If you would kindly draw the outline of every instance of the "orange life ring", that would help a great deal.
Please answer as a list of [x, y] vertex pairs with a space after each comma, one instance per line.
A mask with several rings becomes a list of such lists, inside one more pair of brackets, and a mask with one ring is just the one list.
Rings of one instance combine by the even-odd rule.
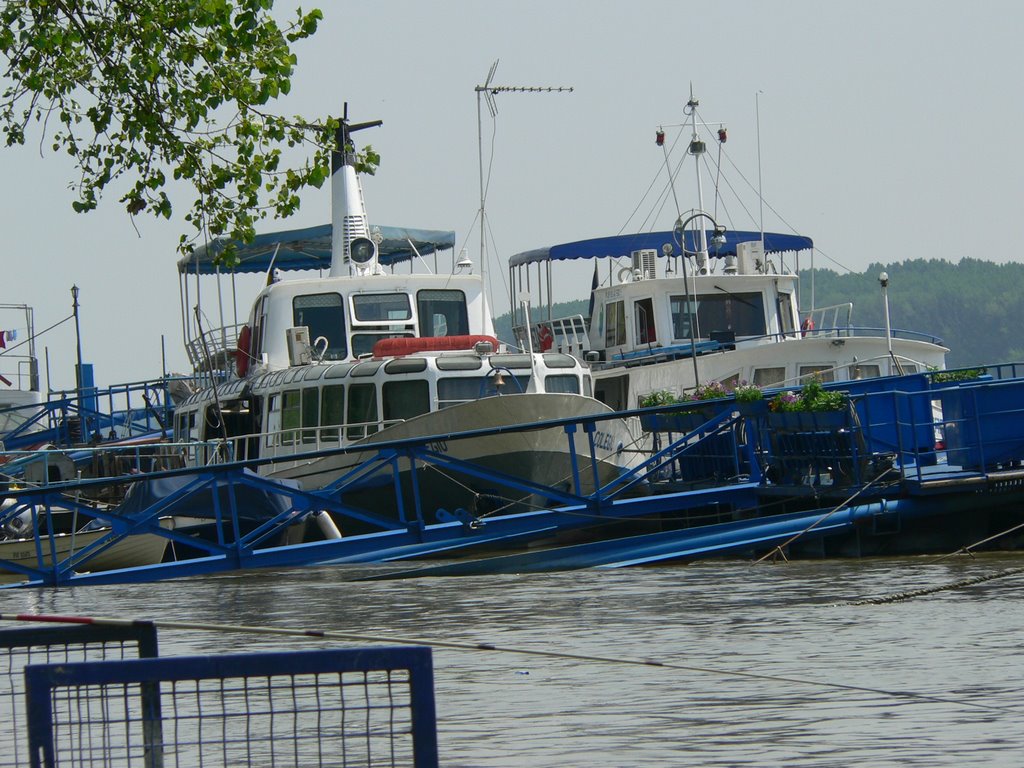
[[801, 336], [806, 337], [808, 332], [814, 330], [814, 325], [813, 321], [809, 315], [803, 321], [801, 325]]
[[554, 339], [552, 331], [549, 325], [542, 323], [538, 325], [538, 340], [541, 351], [547, 351], [552, 348]]
[[251, 353], [250, 347], [251, 343], [251, 330], [248, 325], [244, 325], [239, 333], [237, 341], [237, 349], [235, 359], [236, 372], [239, 378], [243, 378], [247, 373], [250, 365]]

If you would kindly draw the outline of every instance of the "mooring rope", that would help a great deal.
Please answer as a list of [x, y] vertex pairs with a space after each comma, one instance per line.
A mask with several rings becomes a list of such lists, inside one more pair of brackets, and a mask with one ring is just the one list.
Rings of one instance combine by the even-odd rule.
[[850, 496], [835, 507], [813, 521], [807, 527], [793, 535], [788, 539], [775, 547], [761, 557], [754, 561], [754, 566], [770, 558], [780, 556], [785, 560], [784, 548], [809, 532], [833, 515], [848, 507], [850, 503], [890, 472], [889, 467], [867, 483], [859, 488]]
[[912, 590], [871, 598], [867, 598], [838, 604], [844, 607], [851, 606], [892, 603], [949, 590], [958, 589], [997, 579], [1024, 573], [1024, 567], [1003, 570], [995, 573], [987, 574], [937, 586]]
[[104, 626], [145, 626], [160, 630], [182, 630], [286, 636], [433, 647], [455, 650], [506, 653], [556, 659], [618, 665], [653, 667], [779, 683], [785, 683], [830, 689], [866, 693], [895, 698], [941, 703], [980, 709], [1017, 712], [1017, 708], [993, 705], [910, 691], [895, 690], [751, 672], [711, 668], [654, 659], [623, 658], [498, 645], [490, 643], [474, 643], [435, 639], [411, 638], [344, 632], [334, 630], [155, 620], [126, 619], [113, 617], [92, 617], [45, 614], [0, 614], [0, 621], [70, 624]]

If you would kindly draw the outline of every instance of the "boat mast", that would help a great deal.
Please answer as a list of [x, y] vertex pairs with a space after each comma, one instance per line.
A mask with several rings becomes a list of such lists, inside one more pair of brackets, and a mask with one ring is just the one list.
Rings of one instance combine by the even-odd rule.
[[[382, 120], [353, 124], [348, 123], [347, 101], [344, 105], [343, 116], [335, 135], [336, 146], [332, 153], [331, 163], [332, 203], [332, 253], [330, 277], [347, 275], [351, 258], [351, 243], [358, 238], [369, 241], [370, 236], [362, 190], [355, 169], [355, 150], [351, 140], [351, 134], [357, 131], [382, 125]], [[368, 262], [357, 260], [360, 265], [368, 267]]]
[[[700, 141], [696, 125], [696, 112], [700, 102], [694, 97], [692, 83], [690, 87], [690, 97], [686, 107], [686, 112], [691, 118], [691, 126], [692, 136], [689, 148], [689, 152], [695, 157], [695, 170], [696, 174], [698, 211], [703, 212], [702, 179], [700, 164], [701, 156], [705, 149], [704, 142]], [[698, 229], [698, 251], [706, 263], [708, 256], [708, 249], [705, 228], [701, 225]]]

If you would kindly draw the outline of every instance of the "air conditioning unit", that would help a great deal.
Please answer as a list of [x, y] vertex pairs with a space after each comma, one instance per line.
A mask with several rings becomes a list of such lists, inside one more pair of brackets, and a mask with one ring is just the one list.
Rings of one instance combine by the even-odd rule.
[[763, 272], [765, 268], [765, 254], [763, 245], [760, 240], [737, 243], [738, 274], [755, 274]]
[[286, 337], [290, 366], [309, 365], [312, 361], [312, 357], [310, 341], [310, 334], [308, 326], [299, 326], [286, 329]]
[[631, 252], [632, 260], [632, 266], [634, 275], [639, 275], [639, 279], [653, 279], [656, 275], [655, 271], [657, 251], [652, 249], [646, 249]]

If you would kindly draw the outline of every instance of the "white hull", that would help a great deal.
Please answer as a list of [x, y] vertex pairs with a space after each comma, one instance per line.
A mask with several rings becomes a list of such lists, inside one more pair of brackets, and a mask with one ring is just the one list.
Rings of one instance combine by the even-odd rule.
[[[139, 534], [124, 537], [82, 565], [84, 571], [97, 572], [156, 564], [161, 562], [169, 540], [154, 534]], [[0, 540], [0, 561], [8, 561], [31, 567], [39, 567], [35, 540], [31, 538]], [[58, 560], [64, 559], [73, 552], [82, 550], [108, 533], [110, 529], [102, 529], [71, 534], [55, 534], [52, 538]], [[43, 568], [52, 565], [51, 551], [51, 537], [43, 534], [41, 542]], [[24, 576], [3, 568], [3, 562], [0, 562], [0, 581], [21, 580]]]

